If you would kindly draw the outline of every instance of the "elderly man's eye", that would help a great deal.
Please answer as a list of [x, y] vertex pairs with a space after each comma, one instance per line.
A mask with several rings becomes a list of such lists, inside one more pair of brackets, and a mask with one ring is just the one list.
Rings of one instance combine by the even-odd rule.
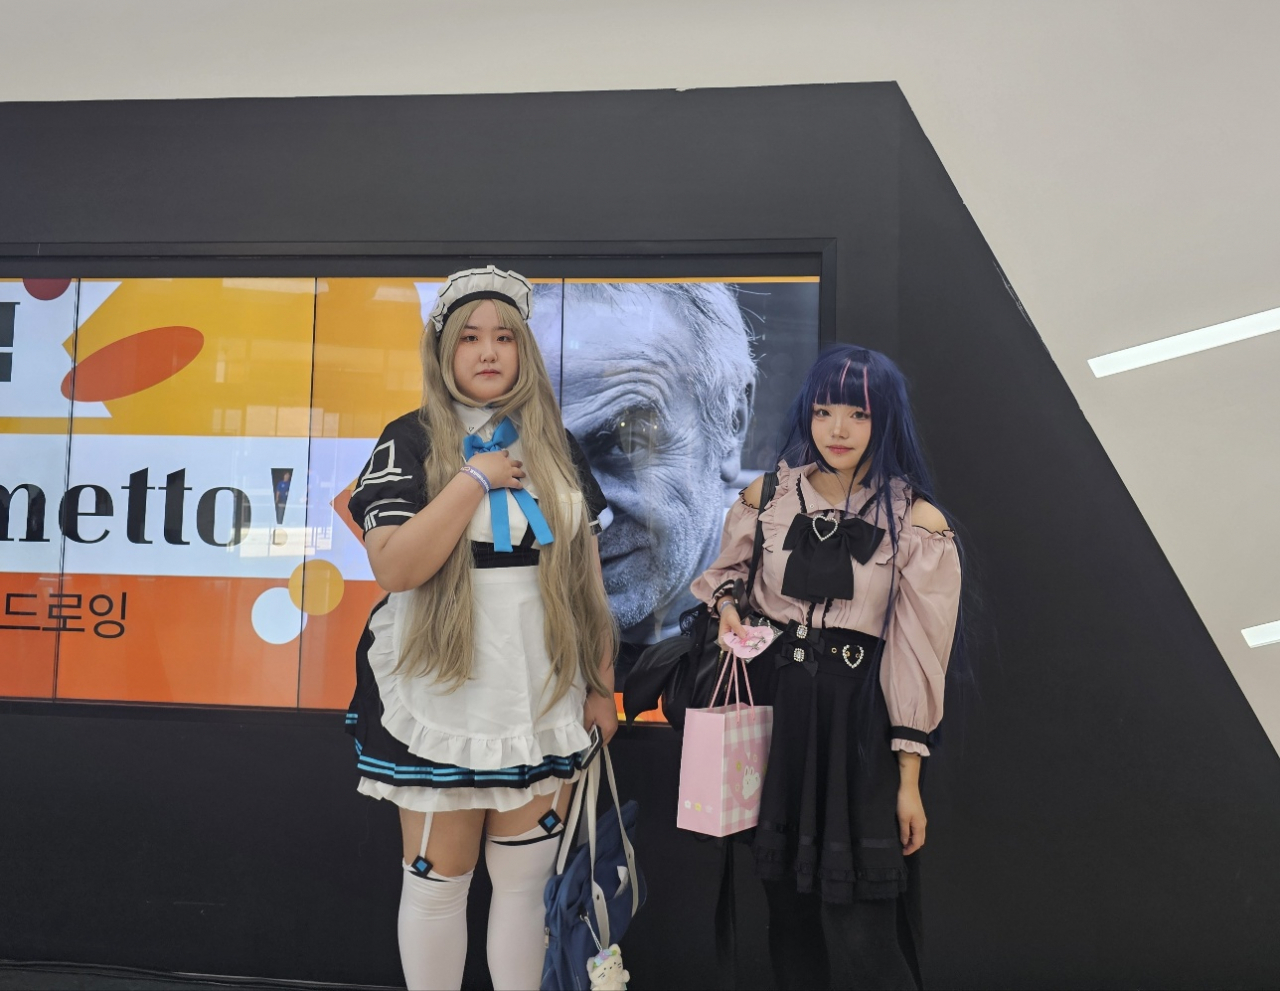
[[653, 451], [660, 443], [661, 434], [659, 418], [655, 410], [644, 408], [632, 408], [624, 411], [615, 422], [612, 430], [614, 445], [622, 454], [630, 458], [641, 457]]

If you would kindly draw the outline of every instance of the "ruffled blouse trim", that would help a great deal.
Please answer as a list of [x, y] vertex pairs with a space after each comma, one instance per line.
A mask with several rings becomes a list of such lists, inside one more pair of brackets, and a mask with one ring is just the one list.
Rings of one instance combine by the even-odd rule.
[[935, 567], [945, 556], [957, 554], [957, 541], [953, 530], [935, 531], [916, 525], [909, 525], [900, 532], [899, 541], [903, 560], [913, 562], [915, 574]]
[[[942, 531], [935, 531], [918, 524], [913, 524], [910, 529], [911, 536], [923, 541], [927, 541], [931, 538], [937, 538], [945, 540], [955, 540], [955, 534], [953, 530], [949, 529]], [[921, 533], [914, 533], [918, 530]]]
[[530, 732], [501, 737], [485, 737], [451, 732], [426, 725], [411, 711], [400, 691], [402, 678], [395, 670], [397, 660], [394, 643], [395, 608], [381, 608], [370, 619], [369, 628], [375, 639], [367, 654], [383, 706], [382, 725], [415, 755], [436, 763], [481, 770], [540, 765], [547, 756], [568, 756], [582, 751], [590, 745], [590, 739], [574, 712], [562, 723]]

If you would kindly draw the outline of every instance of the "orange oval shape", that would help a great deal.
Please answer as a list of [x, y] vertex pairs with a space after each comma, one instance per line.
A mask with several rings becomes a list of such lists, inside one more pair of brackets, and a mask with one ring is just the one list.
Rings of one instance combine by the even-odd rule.
[[69, 287], [71, 283], [71, 279], [22, 279], [26, 291], [34, 298], [43, 301], [53, 300], [61, 296]]
[[168, 326], [146, 330], [114, 342], [81, 359], [62, 381], [61, 390], [64, 397], [84, 402], [109, 401], [140, 392], [168, 379], [187, 366], [201, 351], [204, 341], [203, 334], [195, 328], [183, 326]]

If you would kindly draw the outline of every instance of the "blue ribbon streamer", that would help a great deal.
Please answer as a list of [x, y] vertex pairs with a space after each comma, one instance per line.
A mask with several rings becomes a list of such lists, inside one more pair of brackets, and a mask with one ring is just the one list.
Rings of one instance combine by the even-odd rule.
[[[526, 517], [538, 542], [544, 546], [551, 544], [554, 538], [549, 526], [536, 501], [530, 493], [523, 489], [511, 489], [493, 488], [489, 494], [495, 552], [512, 552], [507, 496], [508, 490]], [[508, 418], [504, 418], [495, 428], [492, 438], [487, 442], [482, 440], [478, 434], [470, 434], [464, 439], [463, 448], [464, 458], [468, 460], [478, 453], [489, 453], [504, 450], [518, 439], [518, 432]]]

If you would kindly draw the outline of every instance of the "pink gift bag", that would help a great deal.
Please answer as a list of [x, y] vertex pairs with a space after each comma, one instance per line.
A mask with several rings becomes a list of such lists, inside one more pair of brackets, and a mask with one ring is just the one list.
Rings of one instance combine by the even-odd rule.
[[[719, 837], [756, 826], [772, 726], [772, 706], [754, 706], [749, 681], [746, 685], [748, 703], [741, 703], [738, 696], [739, 678], [747, 683], [745, 660], [726, 653], [709, 708], [686, 710], [679, 787], [677, 827]], [[716, 698], [728, 672], [724, 702], [733, 694], [734, 703], [716, 706]]]

